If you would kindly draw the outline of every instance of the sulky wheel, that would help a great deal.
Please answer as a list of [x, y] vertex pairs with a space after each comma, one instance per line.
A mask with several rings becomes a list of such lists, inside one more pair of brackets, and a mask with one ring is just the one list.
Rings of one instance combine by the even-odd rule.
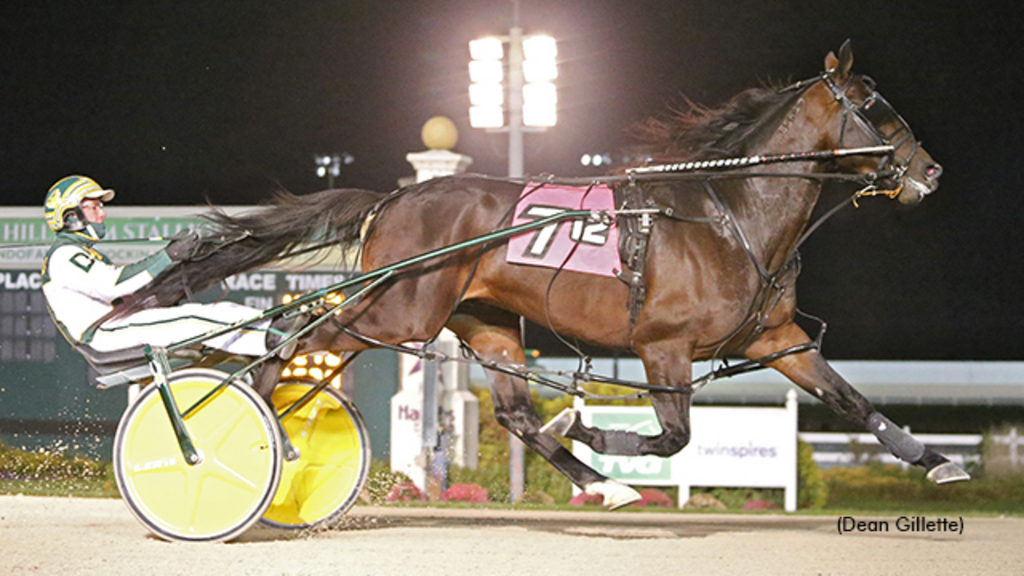
[[[160, 537], [174, 541], [225, 541], [240, 535], [263, 515], [277, 490], [281, 475], [282, 447], [275, 416], [263, 400], [248, 385], [232, 382], [183, 420], [201, 459], [195, 466], [186, 464], [157, 386], [147, 386], [122, 416], [114, 441], [114, 472], [122, 497], [134, 515], [149, 529]], [[216, 370], [192, 368], [172, 373], [167, 381], [180, 411], [185, 411], [225, 379], [227, 375]]]
[[[370, 458], [369, 438], [362, 418], [355, 406], [338, 390], [328, 386], [304, 406], [283, 419], [282, 424], [291, 442], [301, 455], [296, 461], [284, 461], [282, 479], [277, 494], [261, 522], [269, 527], [292, 529], [331, 524], [344, 515], [355, 502], [368, 477]], [[280, 414], [311, 389], [312, 384], [303, 382], [284, 382], [274, 390], [273, 401]]]

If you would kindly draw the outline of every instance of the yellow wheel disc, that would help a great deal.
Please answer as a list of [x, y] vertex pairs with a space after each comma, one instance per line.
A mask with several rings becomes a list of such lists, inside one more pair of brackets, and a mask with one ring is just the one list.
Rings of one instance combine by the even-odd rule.
[[[119, 490], [132, 512], [148, 528], [164, 539], [188, 541], [219, 541], [231, 539], [245, 531], [263, 515], [280, 481], [281, 453], [280, 436], [272, 413], [264, 401], [246, 385], [233, 382], [185, 418], [184, 422], [201, 459], [195, 466], [186, 464], [158, 389], [155, 385], [148, 386], [122, 416], [115, 438], [114, 467]], [[226, 374], [206, 369], [187, 369], [170, 375], [169, 385], [179, 409], [185, 411], [225, 379]]]
[[[369, 440], [362, 418], [355, 406], [338, 390], [328, 386], [304, 406], [283, 419], [282, 424], [293, 446], [299, 450], [301, 456], [296, 461], [283, 463], [283, 473], [279, 489], [262, 521], [266, 525], [282, 528], [301, 528], [336, 521], [354, 504], [368, 477], [370, 458]], [[273, 400], [280, 413], [302, 397], [313, 385], [306, 383], [283, 383], [274, 390]]]

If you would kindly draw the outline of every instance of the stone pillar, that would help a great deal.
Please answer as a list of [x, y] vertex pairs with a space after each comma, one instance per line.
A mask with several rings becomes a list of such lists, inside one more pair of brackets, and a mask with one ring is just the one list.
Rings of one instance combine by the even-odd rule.
[[464, 172], [473, 160], [468, 156], [445, 150], [428, 150], [428, 151], [409, 153], [405, 157], [416, 169], [416, 181], [421, 182], [434, 178]]
[[422, 363], [419, 358], [405, 354], [399, 354], [399, 391], [391, 398], [390, 465], [392, 470], [406, 474], [421, 490], [426, 490], [426, 461], [422, 443], [423, 405], [423, 378]]

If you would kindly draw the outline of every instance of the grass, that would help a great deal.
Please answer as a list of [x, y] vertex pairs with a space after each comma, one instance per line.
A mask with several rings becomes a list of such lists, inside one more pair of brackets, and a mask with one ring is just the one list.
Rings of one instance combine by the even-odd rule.
[[28, 452], [8, 447], [0, 441], [0, 494], [19, 494], [44, 496], [118, 497], [111, 463], [86, 459], [79, 456], [45, 451]]
[[932, 514], [969, 513], [975, 514], [1024, 516], [1024, 474], [1019, 472], [986, 474], [982, 471], [974, 471], [972, 480], [939, 486], [932, 485], [924, 476], [924, 472], [917, 469], [904, 470], [897, 466], [874, 464], [852, 468], [832, 468], [822, 472], [829, 487], [828, 510], [852, 510], [872, 512], [915, 511]]
[[[919, 470], [874, 464], [864, 467], [827, 469], [821, 473], [829, 488], [828, 502], [824, 508], [816, 510], [800, 509], [801, 514], [820, 516], [913, 514], [935, 516], [1024, 516], [1024, 473], [987, 474], [975, 472], [972, 481], [934, 487]], [[50, 452], [25, 452], [0, 444], [0, 494], [114, 498], [118, 496], [111, 463]], [[719, 489], [707, 490], [728, 506], [726, 510], [696, 510], [700, 513], [775, 513], [779, 511], [742, 511], [743, 504], [753, 497], [781, 501], [781, 491], [730, 489]], [[408, 479], [389, 471], [385, 463], [375, 462], [368, 489], [374, 503], [381, 503], [390, 486]], [[564, 498], [557, 498], [554, 504], [533, 501], [514, 504], [497, 502], [484, 505], [448, 504], [457, 507], [482, 506], [495, 509], [580, 510], [567, 504]], [[648, 508], [642, 510], [679, 513], [675, 508]], [[432, 506], [438, 503], [397, 503], [402, 506]], [[599, 505], [582, 508], [599, 510]]]

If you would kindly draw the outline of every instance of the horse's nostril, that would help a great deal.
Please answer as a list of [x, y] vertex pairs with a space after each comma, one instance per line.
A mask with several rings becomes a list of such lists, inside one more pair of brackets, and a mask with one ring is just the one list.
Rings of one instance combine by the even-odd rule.
[[927, 167], [925, 171], [926, 176], [930, 179], [937, 179], [942, 173], [942, 169], [941, 165], [934, 164]]

